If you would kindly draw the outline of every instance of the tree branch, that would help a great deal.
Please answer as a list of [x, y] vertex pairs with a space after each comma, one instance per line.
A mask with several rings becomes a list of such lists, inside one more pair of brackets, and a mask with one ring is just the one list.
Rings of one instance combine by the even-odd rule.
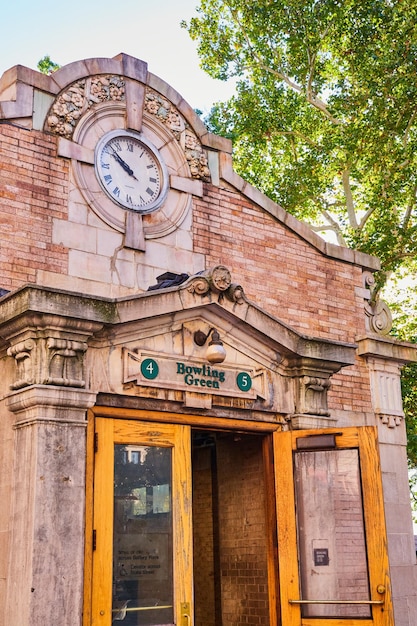
[[402, 226], [405, 230], [408, 226], [409, 222], [410, 221], [413, 209], [415, 207], [415, 203], [417, 191], [417, 182], [414, 186], [413, 191], [413, 197], [409, 202], [407, 206], [406, 211], [402, 222]]
[[329, 224], [328, 228], [322, 228], [322, 230], [332, 230], [336, 235], [337, 241], [340, 246], [347, 247], [347, 244], [345, 240], [339, 224], [331, 215], [326, 209], [320, 207], [320, 211]]
[[346, 206], [350, 224], [353, 229], [357, 230], [359, 226], [357, 220], [356, 215], [354, 207], [354, 202], [351, 188], [350, 183], [350, 171], [346, 167], [342, 173], [342, 180], [344, 192], [346, 200]]
[[404, 133], [403, 142], [403, 147], [405, 148], [408, 142], [410, 132], [412, 127], [414, 123], [417, 112], [417, 109], [415, 109], [412, 114], [407, 125], [406, 129]]
[[375, 210], [376, 207], [370, 207], [365, 213], [361, 219], [358, 226], [358, 230], [361, 231], [365, 225], [368, 219], [372, 214]]

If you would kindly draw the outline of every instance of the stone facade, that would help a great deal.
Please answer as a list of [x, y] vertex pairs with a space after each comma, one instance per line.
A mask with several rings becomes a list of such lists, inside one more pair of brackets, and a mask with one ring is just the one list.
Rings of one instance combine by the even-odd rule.
[[[415, 348], [388, 337], [390, 316], [385, 304], [371, 305], [372, 273], [380, 267], [377, 259], [327, 243], [239, 177], [233, 170], [230, 141], [211, 135], [179, 93], [148, 71], [145, 63], [122, 54], [112, 59], [91, 59], [70, 64], [48, 77], [17, 65], [0, 78], [0, 202], [1, 210], [0, 287], [8, 293], [0, 301], [1, 414], [0, 427], [0, 622], [14, 626], [81, 625], [86, 578], [84, 528], [90, 497], [86, 469], [86, 411], [99, 404], [171, 414], [195, 415], [268, 424], [283, 431], [373, 425], [378, 431], [395, 619], [377, 624], [412, 626], [417, 622], [417, 576], [407, 481], [405, 428], [400, 389], [400, 367], [416, 358]], [[95, 146], [102, 135], [125, 128], [152, 143], [165, 163], [169, 179], [169, 193], [163, 205], [149, 214], [125, 210], [99, 187], [94, 168]], [[196, 375], [206, 349], [195, 341], [196, 331], [209, 332], [216, 327], [228, 356], [221, 368], [224, 386], [216, 386], [215, 366], [205, 365], [203, 378]], [[244, 555], [252, 572], [254, 553], [246, 546], [235, 575], [226, 548], [221, 552], [228, 575], [243, 577]], [[158, 362], [160, 376], [153, 383], [140, 367], [147, 358]], [[259, 455], [247, 469], [247, 489], [256, 490], [255, 476], [261, 465]], [[250, 391], [236, 386], [233, 375], [237, 371], [252, 381]], [[224, 598], [224, 620], [233, 622], [233, 597]], [[236, 522], [229, 509], [222, 511], [225, 527], [236, 533]], [[251, 514], [249, 490], [246, 504], [238, 497], [233, 507]], [[258, 573], [258, 590], [268, 584], [265, 564]], [[237, 463], [225, 471], [228, 477], [244, 473]], [[207, 482], [203, 452], [199, 480]], [[219, 489], [232, 489], [220, 475]], [[259, 516], [253, 526], [262, 526], [265, 518]], [[225, 441], [218, 453], [228, 455]], [[84, 626], [91, 623], [84, 607]]]

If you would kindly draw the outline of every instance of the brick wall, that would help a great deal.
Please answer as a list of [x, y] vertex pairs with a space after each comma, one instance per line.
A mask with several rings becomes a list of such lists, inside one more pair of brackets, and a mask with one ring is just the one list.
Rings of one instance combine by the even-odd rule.
[[361, 268], [326, 257], [272, 217], [236, 192], [206, 185], [204, 199], [195, 201], [194, 217], [195, 251], [206, 255], [206, 266], [210, 267], [220, 263], [230, 268], [234, 279], [242, 281], [247, 297], [272, 314], [301, 332], [342, 341], [355, 341], [357, 331], [364, 330], [363, 300], [355, 295], [354, 286], [362, 287]]
[[266, 543], [265, 494], [265, 486], [263, 481], [261, 440], [253, 437], [244, 437], [238, 440], [232, 436], [218, 440], [217, 446], [219, 525], [222, 613], [222, 623], [237, 626], [261, 626], [269, 623], [268, 586]]
[[216, 626], [215, 585], [216, 587], [214, 553], [214, 526], [213, 493], [212, 486], [213, 482], [212, 453], [212, 447], [207, 447], [194, 450], [192, 466], [193, 470], [193, 509], [194, 571], [195, 626]]
[[1, 232], [0, 265], [1, 269], [0, 287], [11, 291], [27, 283], [36, 283], [36, 271], [41, 268], [60, 273], [66, 273], [68, 252], [60, 246], [52, 244], [52, 221], [54, 217], [63, 218], [67, 212], [68, 161], [55, 158], [56, 150], [56, 139], [39, 132], [26, 130], [10, 124], [1, 124], [0, 157], [0, 224]]
[[[365, 334], [363, 300], [353, 289], [362, 285], [361, 268], [326, 257], [259, 207], [233, 190], [204, 185], [204, 198], [194, 198], [193, 221], [194, 252], [188, 254], [204, 255], [206, 268], [222, 263], [231, 270], [233, 280], [241, 282], [248, 298], [276, 317], [302, 333], [344, 342], [355, 342], [357, 336]], [[0, 143], [0, 222], [2, 241], [0, 252], [0, 287], [10, 290], [38, 281], [38, 271], [45, 277], [54, 277], [50, 286], [83, 290], [89, 278], [94, 279], [94, 272], [84, 264], [85, 278], [82, 286], [71, 280], [81, 275], [69, 270], [69, 259], [82, 252], [83, 237], [78, 237], [75, 251], [65, 237], [59, 238], [51, 232], [61, 224], [61, 231], [70, 233], [68, 218], [68, 198], [69, 160], [56, 157], [56, 137], [3, 122], [1, 126], [2, 139]], [[367, 369], [358, 362], [358, 367], [346, 369], [333, 378], [329, 398], [329, 409], [337, 412], [356, 411], [362, 414], [371, 410]], [[104, 294], [111, 292], [113, 274], [111, 270], [114, 258], [122, 244], [121, 236], [95, 217], [88, 228], [97, 230], [97, 240], [106, 242], [106, 251], [96, 252], [94, 258], [103, 259], [108, 271], [102, 275]], [[128, 274], [146, 274], [146, 263], [150, 262], [151, 248], [143, 255], [134, 255], [131, 250], [125, 253], [135, 257]], [[165, 268], [177, 271], [193, 271], [182, 266]], [[173, 250], [174, 258], [182, 258], [176, 243]], [[137, 293], [133, 278], [131, 290]], [[89, 235], [89, 245], [95, 237]], [[63, 240], [67, 244], [52, 243]], [[64, 280], [71, 273], [70, 282]]]
[[[204, 199], [195, 201], [194, 217], [195, 251], [206, 255], [206, 267], [223, 264], [231, 270], [233, 279], [241, 281], [247, 297], [264, 309], [299, 332], [336, 341], [355, 343], [357, 337], [365, 334], [364, 299], [355, 293], [355, 287], [362, 287], [362, 269], [324, 256], [316, 249], [272, 217], [236, 192], [206, 185]], [[372, 412], [368, 371], [364, 362], [360, 358], [355, 366], [346, 368], [332, 378], [332, 386], [328, 396], [330, 410], [348, 414]]]

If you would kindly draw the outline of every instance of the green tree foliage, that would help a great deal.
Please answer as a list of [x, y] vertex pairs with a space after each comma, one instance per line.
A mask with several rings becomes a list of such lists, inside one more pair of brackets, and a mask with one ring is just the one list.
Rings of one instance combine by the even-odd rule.
[[[391, 282], [390, 296], [391, 302], [391, 309], [394, 315], [394, 325], [393, 332], [399, 339], [411, 341], [417, 344], [417, 262], [413, 262], [397, 273]], [[417, 364], [411, 364], [404, 368], [402, 378], [402, 386], [404, 409], [406, 417], [407, 441], [407, 449], [410, 468], [417, 469]], [[412, 485], [414, 494], [415, 508], [417, 513], [417, 473], [414, 471]], [[408, 292], [408, 298], [404, 299], [401, 284], [404, 279], [411, 285]], [[413, 277], [409, 276], [412, 269]]]
[[50, 56], [46, 55], [39, 61], [37, 65], [37, 69], [44, 74], [49, 75], [55, 71], [60, 68], [60, 65], [51, 60]]
[[208, 119], [212, 129], [234, 139], [234, 160], [236, 169], [248, 180], [300, 219], [309, 221], [318, 232], [333, 230], [338, 242], [381, 257], [384, 271], [379, 278], [379, 285], [408, 258], [415, 258], [417, 251], [416, 219], [417, 163], [417, 78], [417, 5], [393, 0], [257, 0], [256, 4], [241, 0], [202, 0], [196, 17], [186, 25], [192, 38], [198, 41], [202, 67], [215, 78], [238, 77], [237, 95], [226, 103], [217, 105]]
[[[235, 169], [246, 179], [301, 220], [307, 221], [318, 232], [334, 238], [338, 243], [378, 256], [383, 264], [372, 296], [376, 299], [386, 280], [402, 271], [409, 274], [417, 271], [417, 4], [398, 0], [239, 0], [200, 0], [196, 16], [183, 25], [197, 42], [202, 67], [213, 77], [224, 80], [237, 76], [236, 95], [229, 101], [215, 105], [207, 121], [210, 130], [233, 139]], [[407, 417], [410, 463], [417, 467], [417, 369], [410, 365], [404, 377], [404, 400]], [[398, 321], [395, 330], [399, 338], [416, 342], [415, 308], [401, 321], [401, 306], [397, 306]]]

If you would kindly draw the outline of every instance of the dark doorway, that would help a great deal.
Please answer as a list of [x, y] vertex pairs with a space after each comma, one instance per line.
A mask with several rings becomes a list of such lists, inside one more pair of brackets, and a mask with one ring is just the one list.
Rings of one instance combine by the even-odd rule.
[[263, 436], [249, 434], [192, 430], [193, 497], [194, 586], [195, 592], [195, 626], [256, 626], [269, 623], [267, 526], [266, 513], [266, 499], [263, 453]]

